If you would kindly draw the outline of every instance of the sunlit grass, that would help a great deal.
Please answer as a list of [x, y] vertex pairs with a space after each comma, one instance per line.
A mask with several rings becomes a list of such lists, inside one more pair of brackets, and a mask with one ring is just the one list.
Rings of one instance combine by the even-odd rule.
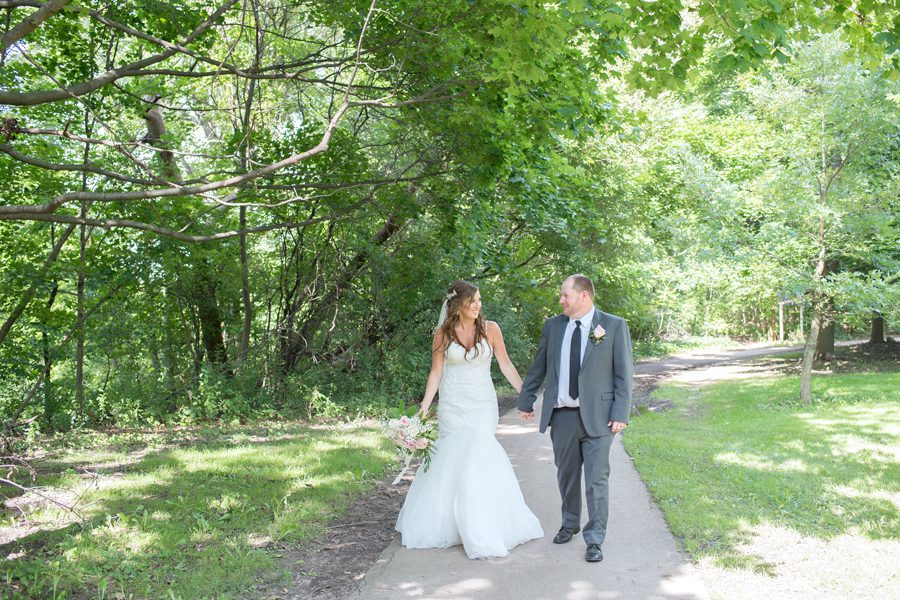
[[[5, 560], [0, 569], [0, 597], [29, 599], [86, 597], [165, 598], [244, 598], [244, 592], [263, 576], [270, 577], [281, 568], [278, 559], [265, 546], [274, 541], [301, 542], [318, 534], [362, 492], [371, 486], [396, 459], [390, 445], [375, 424], [327, 427], [312, 427], [295, 424], [268, 424], [264, 427], [186, 430], [177, 435], [148, 432], [109, 437], [105, 444], [95, 437], [92, 447], [74, 440], [57, 439], [36, 484], [56, 492], [84, 493], [79, 504], [87, 525], [60, 522], [61, 513], [53, 507], [29, 508], [29, 521], [62, 524], [58, 531], [37, 531], [6, 546]], [[102, 474], [95, 484], [76, 467], [89, 463]], [[14, 524], [8, 515], [3, 527]]]
[[[873, 541], [900, 538], [900, 395], [900, 372], [819, 376], [813, 379], [816, 405], [808, 409], [800, 406], [797, 377], [780, 376], [722, 382], [700, 389], [667, 384], [654, 393], [673, 402], [672, 410], [638, 416], [623, 439], [638, 469], [665, 514], [672, 530], [696, 560], [713, 558], [721, 566], [747, 565], [747, 555], [739, 546], [748, 543], [754, 530], [771, 526], [795, 531], [798, 535], [827, 540], [844, 535], [857, 535]], [[751, 560], [757, 569], [764, 563]]]

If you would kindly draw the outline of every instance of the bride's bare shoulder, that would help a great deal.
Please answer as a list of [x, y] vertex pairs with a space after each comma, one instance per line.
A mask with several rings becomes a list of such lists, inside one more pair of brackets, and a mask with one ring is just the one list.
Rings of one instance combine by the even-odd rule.
[[433, 350], [439, 350], [437, 349], [443, 350], [447, 344], [447, 337], [445, 333], [442, 328], [438, 328], [435, 332], [433, 336]]
[[494, 321], [487, 320], [485, 323], [485, 330], [487, 335], [491, 336], [502, 333], [500, 327], [498, 323]]

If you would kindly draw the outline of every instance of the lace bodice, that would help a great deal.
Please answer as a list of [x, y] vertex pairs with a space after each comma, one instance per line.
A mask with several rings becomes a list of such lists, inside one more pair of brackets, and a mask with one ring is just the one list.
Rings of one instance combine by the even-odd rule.
[[467, 350], [456, 341], [452, 341], [445, 352], [444, 370], [442, 382], [442, 386], [446, 383], [472, 383], [477, 380], [481, 381], [486, 376], [490, 381], [490, 366], [493, 355], [490, 345], [486, 339], [479, 342], [477, 356], [474, 348]]
[[463, 430], [489, 430], [492, 434], [498, 422], [498, 410], [496, 393], [491, 379], [490, 368], [493, 352], [487, 340], [483, 340], [478, 344], [479, 350], [476, 356], [474, 348], [468, 351], [454, 340], [445, 351], [445, 360], [439, 393], [438, 414], [439, 436], [444, 437]]

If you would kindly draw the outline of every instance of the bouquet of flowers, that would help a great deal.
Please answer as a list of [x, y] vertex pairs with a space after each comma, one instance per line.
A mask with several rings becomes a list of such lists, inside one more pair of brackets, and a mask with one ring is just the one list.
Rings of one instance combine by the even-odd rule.
[[396, 485], [405, 473], [410, 463], [413, 458], [422, 458], [423, 469], [427, 470], [430, 463], [431, 454], [436, 436], [436, 425], [428, 416], [424, 417], [403, 415], [398, 418], [393, 418], [386, 421], [384, 430], [397, 447], [401, 455], [405, 460], [404, 467], [395, 479], [392, 485]]

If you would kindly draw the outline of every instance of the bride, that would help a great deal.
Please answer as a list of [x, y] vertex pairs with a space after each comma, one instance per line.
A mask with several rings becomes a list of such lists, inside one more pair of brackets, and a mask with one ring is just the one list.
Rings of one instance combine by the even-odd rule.
[[503, 374], [518, 393], [523, 383], [507, 354], [499, 325], [483, 318], [481, 296], [477, 287], [465, 281], [456, 281], [448, 289], [432, 346], [432, 364], [420, 412], [426, 414], [439, 387], [438, 427], [439, 433], [428, 469], [420, 469], [412, 483], [396, 524], [404, 546], [411, 548], [441, 548], [462, 544], [469, 559], [506, 556], [512, 547], [544, 536], [538, 520], [525, 503], [508, 457], [494, 436], [498, 421], [498, 404], [490, 373], [492, 356], [496, 356]]

